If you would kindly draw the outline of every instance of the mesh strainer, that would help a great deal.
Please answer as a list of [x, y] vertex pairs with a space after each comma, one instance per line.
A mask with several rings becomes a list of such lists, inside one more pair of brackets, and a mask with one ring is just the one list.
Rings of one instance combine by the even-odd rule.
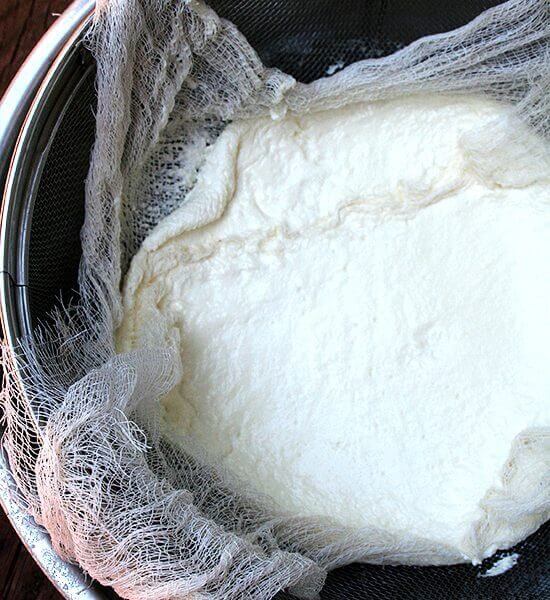
[[[18, 170], [4, 201], [18, 210], [9, 212], [11, 220], [4, 239], [4, 252], [12, 257], [7, 266], [14, 283], [4, 301], [10, 310], [8, 326], [13, 336], [31, 332], [33, 325], [44, 319], [59, 297], [67, 301], [74, 297], [80, 252], [79, 232], [83, 221], [84, 185], [95, 128], [94, 111], [95, 95], [93, 62], [77, 39], [42, 102], [42, 110], [34, 114], [34, 126], [27, 128], [24, 155], [15, 166]], [[278, 67], [302, 81], [309, 82], [363, 58], [387, 55], [422, 36], [450, 30], [469, 21], [482, 11], [500, 2], [493, 0], [468, 0], [444, 3], [431, 0], [271, 0], [261, 3], [250, 0], [210, 0], [209, 4], [222, 16], [234, 22], [255, 48], [266, 65]], [[465, 565], [446, 567], [397, 567], [366, 565], [351, 565], [331, 573], [321, 596], [326, 599], [481, 600], [537, 600], [550, 596], [549, 529], [547, 524], [527, 540], [505, 554], [519, 554], [518, 564], [510, 571], [497, 577], [482, 577], [501, 554], [476, 567]], [[281, 593], [280, 599], [291, 597]]]

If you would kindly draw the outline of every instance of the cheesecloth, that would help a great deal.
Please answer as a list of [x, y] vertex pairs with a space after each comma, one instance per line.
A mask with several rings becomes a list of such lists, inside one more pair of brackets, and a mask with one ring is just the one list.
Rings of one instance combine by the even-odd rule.
[[[312, 111], [417, 93], [483, 93], [513, 104], [527, 131], [534, 129], [547, 140], [550, 128], [550, 5], [547, 0], [512, 0], [491, 8], [460, 29], [423, 38], [401, 48], [373, 37], [368, 49], [360, 39], [330, 58], [339, 69], [353, 56], [381, 56], [355, 61], [333, 75], [306, 83], [317, 70], [309, 55], [320, 57], [314, 34], [308, 47], [299, 37], [289, 39], [284, 56], [294, 56], [284, 70], [303, 74], [300, 81], [269, 64], [276, 58], [260, 57], [238, 28], [196, 0], [100, 0], [87, 42], [97, 62], [97, 94], [96, 137], [87, 183], [78, 302], [59, 307], [15, 355], [5, 348], [6, 379], [2, 395], [7, 427], [5, 442], [22, 504], [48, 530], [57, 553], [87, 570], [94, 578], [128, 598], [268, 599], [284, 588], [299, 597], [313, 598], [321, 591], [327, 571], [355, 561], [395, 564], [442, 564], [460, 561], [451, 549], [373, 529], [366, 538], [332, 524], [286, 517], [272, 508], [268, 499], [253, 495], [187, 441], [166, 439], [160, 423], [159, 400], [181, 377], [178, 349], [156, 347], [154, 338], [144, 350], [117, 355], [113, 335], [121, 319], [120, 281], [141, 242], [158, 222], [187, 199], [208, 148], [227, 122], [260, 114]], [[516, 441], [503, 487], [485, 507], [486, 523], [479, 536], [498, 539], [498, 518], [520, 520], [524, 513], [549, 515], [549, 486], [522, 486], [521, 464], [527, 454], [545, 462], [549, 449], [549, 431], [538, 428]], [[510, 129], [500, 120], [477, 134], [471, 145], [482, 158], [512, 144]], [[243, 30], [249, 18], [262, 19], [250, 0], [231, 2], [216, 0], [209, 4], [223, 14], [240, 14]], [[338, 3], [320, 2], [326, 23], [337, 23]], [[300, 9], [298, 1], [271, 2], [273, 14]], [[529, 148], [543, 161], [550, 161], [547, 144]], [[13, 369], [24, 372], [26, 391], [19, 389]], [[367, 586], [360, 592], [377, 594]]]

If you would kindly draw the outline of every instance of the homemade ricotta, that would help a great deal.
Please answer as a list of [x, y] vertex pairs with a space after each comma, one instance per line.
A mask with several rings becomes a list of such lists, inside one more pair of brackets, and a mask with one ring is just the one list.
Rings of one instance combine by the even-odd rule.
[[[196, 184], [181, 207], [156, 227], [132, 262], [124, 290], [125, 317], [117, 336], [120, 350], [173, 343], [180, 348], [184, 377], [164, 402], [167, 426], [198, 441], [210, 455], [254, 490], [270, 496], [284, 513], [323, 518], [366, 534], [373, 525], [396, 535], [412, 536], [447, 550], [442, 562], [479, 559], [526, 536], [549, 516], [539, 509], [511, 519], [500, 511], [502, 497], [512, 506], [530, 505], [532, 495], [548, 489], [548, 444], [543, 427], [550, 424], [550, 170], [540, 142], [515, 121], [508, 108], [482, 98], [427, 96], [350, 107], [300, 116], [255, 119], [229, 124], [209, 150]], [[518, 130], [518, 142], [484, 151], [484, 143], [505, 122]]]

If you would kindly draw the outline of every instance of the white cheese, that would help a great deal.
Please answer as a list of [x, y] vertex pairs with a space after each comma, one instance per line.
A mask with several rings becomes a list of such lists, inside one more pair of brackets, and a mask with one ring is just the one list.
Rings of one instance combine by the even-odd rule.
[[[504, 107], [480, 98], [418, 97], [273, 120], [265, 118], [230, 124], [210, 149], [196, 186], [184, 204], [154, 230], [133, 261], [124, 290], [125, 319], [117, 337], [120, 350], [172, 341], [181, 347], [183, 380], [165, 402], [168, 423], [184, 435], [192, 435], [208, 452], [253, 489], [270, 496], [282, 510], [294, 515], [321, 516], [366, 533], [373, 526], [450, 548], [455, 560], [477, 560], [501, 546], [511, 545], [546, 518], [540, 512], [518, 522], [496, 521], [482, 502], [499, 491], [514, 438], [528, 427], [550, 425], [550, 190], [548, 165], [534, 156], [540, 140], [524, 136], [514, 145], [483, 155], [478, 136], [498, 118], [525, 133]], [[540, 485], [549, 468], [544, 459], [537, 462], [533, 486]]]

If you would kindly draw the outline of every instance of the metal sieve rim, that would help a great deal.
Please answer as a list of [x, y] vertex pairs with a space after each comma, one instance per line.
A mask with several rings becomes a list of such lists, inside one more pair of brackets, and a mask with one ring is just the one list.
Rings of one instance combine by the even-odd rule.
[[[32, 179], [40, 179], [39, 173], [40, 161], [35, 158], [42, 150], [46, 155], [48, 151], [47, 142], [40, 147], [36, 147], [35, 140], [44, 140], [44, 136], [33, 137], [34, 133], [30, 131], [26, 137], [21, 133], [17, 148], [21, 151], [20, 163], [21, 167], [18, 172], [21, 181], [13, 181], [18, 184], [11, 191], [10, 201], [6, 203], [5, 208], [12, 211], [10, 218], [5, 218], [6, 236], [1, 237], [0, 257], [3, 267], [5, 258], [13, 260], [2, 273], [3, 279], [0, 284], [6, 287], [10, 295], [4, 295], [3, 299], [8, 309], [12, 310], [12, 321], [8, 325], [13, 328], [13, 341], [22, 333], [29, 333], [29, 300], [26, 286], [27, 282], [32, 286], [33, 280], [27, 281], [26, 262], [28, 258], [28, 226], [33, 209], [33, 202]], [[62, 594], [69, 598], [78, 597], [98, 598], [111, 597], [109, 591], [101, 593], [99, 586], [87, 589], [85, 575], [77, 568], [71, 566], [80, 586], [77, 593], [71, 593], [73, 589], [73, 582], [67, 587], [68, 577], [66, 564], [55, 556], [49, 543], [49, 538], [44, 534], [40, 532], [42, 549], [46, 557], [43, 561], [47, 571], [54, 560], [58, 565], [49, 576]], [[85, 28], [85, 24], [82, 20], [67, 34], [67, 39], [72, 35], [77, 37], [61, 53], [64, 57], [57, 72], [55, 85], [50, 78], [51, 89], [62, 87], [64, 81], [69, 86], [79, 79], [70, 79], [70, 64], [73, 58], [78, 61], [78, 52], [76, 48], [79, 44], [77, 32], [78, 27]], [[30, 533], [28, 545], [34, 547], [30, 550], [37, 560], [36, 537], [32, 538]], [[341, 594], [335, 597], [346, 597], [345, 592], [346, 588], [340, 589], [337, 581], [331, 593]], [[48, 95], [44, 95], [44, 102], [43, 107], [55, 113], [56, 109], [52, 107], [52, 103], [45, 102]], [[68, 103], [75, 96], [76, 90], [72, 89], [64, 96]], [[39, 110], [43, 128], [48, 128], [44, 123], [48, 118]], [[88, 3], [93, 6], [91, 0], [79, 0], [78, 5]], [[63, 113], [63, 102], [60, 102], [61, 107], [57, 114], [59, 119]], [[37, 270], [39, 272], [51, 275], [47, 268]], [[40, 121], [35, 114], [34, 126], [38, 127]], [[0, 471], [2, 468], [3, 457], [0, 453]], [[2, 472], [0, 472], [0, 491], [2, 487]], [[16, 528], [26, 531], [24, 524], [20, 528], [16, 523]], [[29, 522], [29, 518], [22, 516], [23, 522]], [[26, 127], [31, 117], [32, 110], [27, 118]], [[4, 304], [1, 317], [5, 320]], [[11, 235], [12, 244], [5, 241]], [[47, 77], [42, 86], [41, 91], [47, 84]], [[26, 108], [21, 110], [23, 119]], [[39, 102], [38, 95], [33, 107]], [[49, 213], [47, 209], [44, 214], [49, 218]], [[16, 352], [16, 347], [12, 344], [12, 350]], [[4, 471], [9, 477], [9, 469]], [[369, 572], [366, 577], [370, 577], [373, 573]], [[282, 594], [281, 599], [289, 596]], [[61, 90], [61, 95], [66, 94]], [[67, 78], [63, 79], [66, 74]]]
[[[0, 188], [2, 192], [0, 243], [0, 317], [3, 336], [12, 352], [17, 353], [17, 338], [30, 332], [26, 270], [29, 246], [29, 224], [34, 197], [29, 185], [40, 176], [40, 156], [47, 156], [47, 147], [39, 147], [40, 134], [48, 115], [59, 120], [63, 109], [47, 111], [57, 93], [61, 82], [66, 82], [79, 52], [83, 33], [90, 22], [95, 4], [94, 0], [75, 0], [41, 39], [14, 79], [0, 103], [0, 112], [3, 118], [0, 122]], [[68, 599], [99, 600], [107, 597], [81, 569], [62, 560], [53, 550], [49, 535], [24, 513], [14, 499], [15, 482], [12, 477], [8, 460], [0, 440], [0, 503], [15, 530], [33, 558], [60, 593]], [[78, 81], [73, 81], [73, 88], [69, 88], [69, 97], [78, 92]]]

